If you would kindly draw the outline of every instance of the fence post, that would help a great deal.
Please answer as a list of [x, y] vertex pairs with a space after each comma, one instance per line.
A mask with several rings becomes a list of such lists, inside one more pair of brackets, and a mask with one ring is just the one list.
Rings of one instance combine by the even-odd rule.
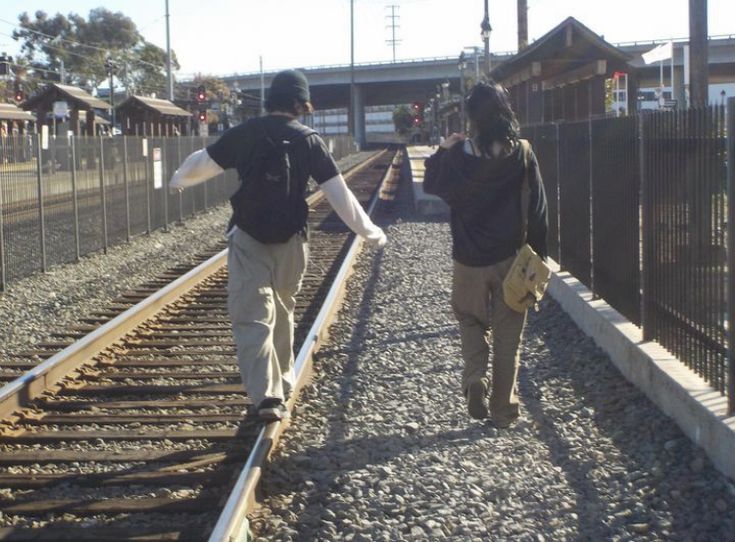
[[71, 172], [72, 194], [72, 198], [74, 221], [75, 256], [75, 259], [78, 263], [81, 254], [80, 239], [78, 196], [76, 172], [76, 142], [77, 136], [72, 136], [70, 148], [71, 150]]
[[[208, 207], [208, 188], [207, 188], [210, 183], [209, 179], [203, 183], [204, 199], [204, 210], [206, 211]], [[202, 148], [206, 150], [206, 140], [202, 142]], [[218, 181], [214, 181], [215, 183]], [[192, 147], [193, 149], [193, 144]], [[215, 198], [216, 200], [216, 195]]]
[[[178, 223], [183, 224], [183, 191], [177, 191], [178, 215]], [[177, 155], [177, 163], [181, 165], [181, 149], [180, 140], [177, 140]], [[192, 191], [191, 197], [193, 206], [195, 209], [195, 197]], [[167, 179], [170, 179], [172, 173], [168, 172]]]
[[42, 143], [41, 135], [40, 132], [37, 136], [37, 149], [38, 153], [37, 166], [37, 184], [38, 206], [39, 217], [40, 235], [41, 259], [42, 270], [45, 274], [47, 270], [45, 231], [45, 221], [43, 199], [42, 174], [42, 151], [41, 147]]
[[735, 98], [729, 98], [727, 102], [727, 203], [727, 248], [728, 268], [727, 285], [728, 293], [727, 316], [727, 345], [728, 379], [727, 389], [728, 399], [728, 414], [732, 415], [735, 411], [735, 324], [733, 320], [735, 316], [735, 189], [735, 131]]
[[557, 245], [558, 251], [558, 263], [561, 271], [564, 269], [562, 254], [561, 229], [561, 214], [562, 210], [561, 205], [561, 153], [560, 149], [561, 145], [560, 134], [560, 125], [558, 122], [554, 124], [555, 128], [556, 167], [556, 199], [556, 215], [554, 219], [556, 222]]
[[[164, 222], [164, 227], [163, 231], [168, 232], [169, 230], [168, 224], [169, 196], [168, 191], [165, 182], [162, 187], [163, 208]], [[167, 158], [167, 150], [164, 144], [164, 140], [162, 138], [159, 144], [160, 144], [161, 160], [161, 169]], [[163, 168], [162, 170], [162, 178], [163, 176]]]
[[643, 339], [647, 341], [653, 340], [652, 308], [651, 303], [651, 294], [650, 290], [652, 266], [651, 257], [653, 231], [650, 204], [650, 192], [649, 181], [646, 174], [647, 167], [645, 137], [645, 124], [643, 114], [639, 113], [638, 118], [639, 169], [640, 185], [641, 231], [642, 235], [641, 244], [641, 275], [640, 279], [641, 297], [641, 323]]
[[588, 120], [588, 135], [589, 175], [589, 230], [590, 274], [590, 289], [593, 299], [598, 299], [599, 297], [596, 290], [595, 273], [594, 234], [594, 186], [593, 163], [593, 121], [590, 117]]
[[127, 138], [126, 134], [123, 138], [123, 175], [125, 198], [126, 235], [126, 241], [130, 242], [131, 237], [130, 214], [130, 201], [129, 186], [128, 163], [128, 151]]
[[3, 184], [0, 178], [0, 293], [6, 290], [6, 262], [4, 240], [4, 229], [3, 206]]
[[104, 160], [104, 147], [103, 136], [99, 135], [99, 142], [100, 146], [99, 153], [100, 167], [99, 169], [101, 193], [101, 204], [103, 227], [103, 250], [106, 255], [108, 246], [107, 215], [106, 208], [106, 193], [104, 169], [105, 165]]
[[145, 164], [145, 190], [146, 198], [147, 220], [147, 227], [146, 234], [150, 235], [152, 228], [151, 192], [152, 186], [152, 181], [151, 172], [152, 166], [150, 162], [150, 150], [148, 147], [148, 138], [144, 135], [141, 141], [141, 144], [143, 148], [143, 157]]

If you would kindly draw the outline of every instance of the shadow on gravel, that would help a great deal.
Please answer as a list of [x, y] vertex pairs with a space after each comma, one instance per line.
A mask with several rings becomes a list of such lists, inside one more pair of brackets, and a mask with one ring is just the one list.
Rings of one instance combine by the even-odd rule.
[[[622, 376], [606, 354], [588, 338], [550, 297], [542, 303], [546, 309], [537, 314], [531, 313], [525, 333], [523, 355], [519, 378], [519, 391], [528, 417], [537, 427], [538, 436], [549, 448], [551, 461], [563, 470], [568, 483], [576, 492], [579, 535], [595, 539], [626, 534], [631, 524], [647, 525], [647, 536], [642, 537], [706, 540], [720, 539], [735, 523], [731, 512], [735, 507], [735, 495], [728, 493], [726, 478], [713, 468], [704, 455], [648, 398]], [[596, 430], [595, 440], [605, 444], [604, 449], [596, 449], [579, 440], [585, 425]], [[556, 393], [555, 384], [572, 387], [574, 405], [561, 404], [563, 389]], [[532, 353], [532, 339], [539, 339], [547, 350], [544, 354]], [[715, 503], [718, 499], [727, 504], [728, 513], [718, 514]]]
[[[407, 424], [403, 427], [396, 426], [396, 433], [353, 438], [349, 438], [347, 431], [348, 402], [354, 394], [360, 368], [360, 359], [366, 344], [390, 344], [425, 340], [456, 333], [453, 325], [444, 326], [439, 330], [433, 327], [407, 329], [395, 331], [402, 334], [388, 339], [371, 340], [369, 320], [381, 275], [383, 252], [377, 250], [372, 259], [369, 276], [359, 302], [357, 315], [349, 343], [324, 351], [323, 355], [347, 354], [348, 358], [341, 367], [335, 407], [324, 444], [305, 448], [297, 456], [277, 457], [269, 466], [269, 480], [266, 492], [272, 498], [298, 491], [307, 494], [305, 508], [300, 515], [298, 540], [311, 540], [314, 533], [320, 529], [320, 519], [329, 493], [339, 493], [344, 482], [343, 476], [371, 465], [381, 465], [389, 462], [398, 456], [430, 450], [435, 452], [461, 443], [478, 441], [478, 432], [487, 431], [488, 438], [492, 433], [492, 427], [475, 424], [436, 434], [424, 434], [425, 429]], [[390, 484], [390, 471], [375, 474], [375, 485], [384, 480]], [[304, 469], [310, 473], [308, 478], [304, 478]]]

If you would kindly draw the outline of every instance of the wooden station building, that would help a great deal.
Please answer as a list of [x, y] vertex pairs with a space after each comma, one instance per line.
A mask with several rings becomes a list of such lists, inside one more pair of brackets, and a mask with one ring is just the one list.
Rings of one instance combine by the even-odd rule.
[[[51, 83], [37, 92], [20, 105], [26, 111], [34, 111], [37, 119], [37, 132], [44, 125], [50, 126], [49, 133], [54, 135], [58, 127], [67, 120], [57, 121], [57, 117], [68, 120], [68, 130], [75, 135], [96, 135], [103, 124], [110, 124], [98, 115], [96, 110], [110, 110], [109, 104], [91, 95], [79, 87]], [[63, 104], [62, 110], [54, 110], [56, 104]]]
[[628, 62], [632, 57], [609, 43], [573, 17], [569, 17], [542, 37], [492, 70], [491, 77], [508, 89], [519, 121], [523, 125], [565, 120], [572, 121], [605, 116], [605, 80], [613, 77], [617, 73], [628, 73], [628, 111], [636, 111], [637, 80]]
[[161, 99], [138, 96], [132, 96], [115, 108], [124, 135], [168, 136], [181, 135], [190, 135], [192, 114], [169, 101]]
[[14, 104], [4, 103], [0, 105], [0, 135], [4, 136], [21, 135], [27, 132], [28, 127], [28, 123], [35, 123], [35, 117], [30, 113], [19, 108]]

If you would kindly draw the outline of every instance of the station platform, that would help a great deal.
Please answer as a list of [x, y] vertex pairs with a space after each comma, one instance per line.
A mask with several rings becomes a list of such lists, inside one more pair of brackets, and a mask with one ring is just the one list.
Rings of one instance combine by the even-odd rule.
[[346, 290], [343, 307], [315, 361], [314, 383], [304, 391], [290, 425], [262, 478], [263, 501], [249, 521], [256, 540], [340, 540], [363, 541], [424, 540], [516, 541], [576, 540], [735, 540], [735, 486], [665, 413], [624, 377], [613, 361], [550, 294], [545, 297], [538, 313], [531, 311], [523, 338], [518, 386], [522, 413], [517, 423], [504, 430], [469, 417], [460, 384], [462, 366], [459, 332], [449, 304], [452, 280], [451, 237], [447, 222], [426, 217], [414, 207], [416, 185], [427, 149], [411, 149], [412, 164], [419, 164], [411, 183], [403, 183], [394, 202], [381, 202], [376, 220], [385, 228], [389, 242], [383, 250], [367, 249], [361, 254]]
[[436, 152], [437, 147], [423, 146], [413, 146], [407, 148], [408, 158], [408, 163], [406, 164], [405, 173], [410, 176], [411, 181], [414, 206], [417, 213], [422, 216], [439, 215], [449, 213], [449, 208], [441, 199], [436, 196], [425, 193], [423, 189], [424, 171], [424, 160]]

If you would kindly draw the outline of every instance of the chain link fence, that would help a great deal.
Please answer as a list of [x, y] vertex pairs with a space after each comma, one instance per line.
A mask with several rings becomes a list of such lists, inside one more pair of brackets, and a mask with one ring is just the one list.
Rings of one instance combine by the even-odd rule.
[[[75, 262], [82, 256], [102, 251], [158, 229], [165, 229], [172, 223], [181, 222], [211, 207], [226, 203], [239, 184], [236, 170], [230, 170], [179, 194], [168, 193], [167, 184], [174, 172], [189, 154], [215, 141], [216, 137], [52, 137], [46, 142], [37, 134], [0, 138], [0, 292], [14, 280], [63, 264]], [[355, 152], [354, 145], [349, 135], [323, 138], [337, 160]]]

